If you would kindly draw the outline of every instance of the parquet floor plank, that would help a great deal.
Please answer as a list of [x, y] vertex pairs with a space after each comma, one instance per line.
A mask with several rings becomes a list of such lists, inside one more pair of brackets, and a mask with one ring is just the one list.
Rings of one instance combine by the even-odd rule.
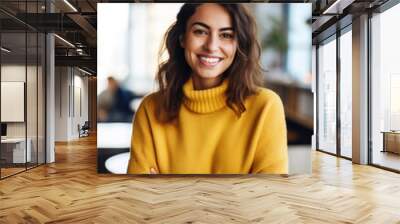
[[42, 166], [0, 181], [0, 223], [162, 223], [343, 223], [400, 223], [400, 175], [372, 167], [353, 164], [351, 162], [318, 152], [313, 152], [313, 175], [278, 176], [272, 175], [226, 175], [222, 176], [202, 175], [171, 175], [165, 176], [105, 175], [96, 173], [96, 139], [92, 136], [68, 143], [57, 143], [56, 148], [56, 163]]

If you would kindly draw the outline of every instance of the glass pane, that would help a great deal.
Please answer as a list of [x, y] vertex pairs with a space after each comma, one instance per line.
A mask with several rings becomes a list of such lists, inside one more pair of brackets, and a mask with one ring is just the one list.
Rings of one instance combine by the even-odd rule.
[[[29, 168], [37, 166], [37, 134], [38, 130], [37, 119], [38, 114], [37, 101], [38, 96], [37, 91], [37, 76], [38, 70], [37, 66], [38, 62], [38, 50], [37, 48], [38, 44], [38, 40], [37, 31], [28, 29], [27, 32], [27, 80], [26, 84], [27, 88], [26, 100], [27, 108], [27, 122], [26, 120], [27, 128], [27, 141], [28, 145], [27, 150], [31, 152], [28, 159], [27, 166]], [[31, 15], [38, 12], [38, 4], [35, 0], [34, 2], [27, 2], [26, 12], [28, 13], [27, 18], [31, 23], [36, 24], [38, 17]]]
[[399, 41], [400, 35], [393, 27], [397, 27], [397, 24], [400, 19], [400, 5], [397, 5], [392, 8], [380, 14], [375, 15], [372, 19], [372, 52], [372, 79], [371, 83], [372, 87], [372, 131], [372, 163], [393, 169], [400, 170], [400, 105], [399, 101], [400, 89], [400, 64], [398, 61], [398, 53], [400, 50], [400, 45]]
[[336, 40], [333, 40], [321, 46], [318, 49], [318, 96], [318, 106], [319, 111], [318, 118], [319, 118], [318, 125], [319, 129], [318, 138], [318, 145], [319, 149], [325, 151], [336, 154]]
[[26, 35], [23, 31], [19, 33], [1, 33], [1, 44], [2, 48], [1, 53], [1, 109], [2, 134], [1, 145], [1, 157], [2, 177], [8, 176], [21, 171], [25, 170], [26, 160], [30, 158], [30, 151], [26, 151], [25, 97], [26, 85]]
[[38, 164], [42, 164], [45, 163], [45, 56], [46, 58], [45, 49], [45, 34], [38, 34], [38, 61], [39, 59], [38, 68]]
[[341, 155], [347, 157], [352, 158], [352, 32], [350, 31], [340, 36], [340, 66], [341, 70], [340, 77], [340, 109], [341, 131]]
[[31, 153], [27, 155], [29, 156], [27, 166], [29, 168], [37, 165], [37, 134], [38, 130], [37, 119], [38, 114], [37, 99], [37, 76], [38, 70], [37, 65], [38, 61], [37, 52], [38, 54], [37, 44], [38, 38], [36, 32], [27, 33], [27, 70], [27, 93], [26, 97], [27, 109], [27, 135], [28, 149], [30, 148]]

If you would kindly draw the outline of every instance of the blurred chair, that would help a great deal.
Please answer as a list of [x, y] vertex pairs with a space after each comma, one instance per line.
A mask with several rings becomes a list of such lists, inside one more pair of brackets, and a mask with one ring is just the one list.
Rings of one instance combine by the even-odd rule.
[[89, 126], [89, 121], [85, 121], [85, 122], [82, 126], [81, 128], [79, 124], [78, 125], [79, 138], [82, 137], [87, 137], [89, 134], [90, 124]]

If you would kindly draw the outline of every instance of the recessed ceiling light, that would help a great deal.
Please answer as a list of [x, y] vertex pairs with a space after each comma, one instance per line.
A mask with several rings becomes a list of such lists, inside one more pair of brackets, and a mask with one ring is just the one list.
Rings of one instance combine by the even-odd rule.
[[4, 47], [1, 47], [1, 51], [3, 51], [7, 53], [10, 53], [12, 51]]
[[82, 69], [78, 67], [78, 71], [79, 70], [82, 72], [91, 76], [92, 74], [87, 71]]
[[329, 14], [342, 14], [344, 9], [353, 3], [356, 0], [336, 0], [325, 10], [324, 11], [322, 14], [326, 15]]
[[78, 10], [69, 2], [67, 1], [69, 0], [64, 0], [64, 1], [73, 11], [78, 12]]
[[75, 48], [75, 45], [74, 45], [70, 42], [60, 36], [56, 34], [53, 35], [68, 45], [74, 48]]

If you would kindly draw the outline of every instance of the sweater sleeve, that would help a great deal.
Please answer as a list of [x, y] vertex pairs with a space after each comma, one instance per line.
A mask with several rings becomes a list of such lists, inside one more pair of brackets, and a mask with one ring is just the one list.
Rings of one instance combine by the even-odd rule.
[[288, 174], [288, 163], [287, 140], [287, 134], [284, 110], [282, 102], [278, 94], [272, 93], [263, 112], [264, 119], [260, 119], [264, 122], [260, 125], [263, 125], [259, 140], [257, 146], [254, 160], [252, 168], [252, 173], [281, 174]]
[[150, 168], [154, 168], [158, 170], [155, 157], [153, 140], [148, 113], [146, 109], [146, 104], [147, 100], [145, 98], [138, 109], [133, 122], [132, 134], [131, 143], [131, 150], [127, 173], [130, 174], [150, 174]]

